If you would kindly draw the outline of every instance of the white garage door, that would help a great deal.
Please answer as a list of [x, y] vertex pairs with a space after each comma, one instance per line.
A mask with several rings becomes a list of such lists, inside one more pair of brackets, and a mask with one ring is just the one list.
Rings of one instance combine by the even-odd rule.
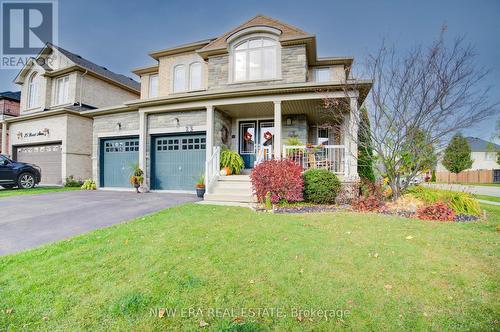
[[37, 145], [18, 147], [16, 149], [16, 161], [34, 164], [40, 167], [42, 175], [41, 184], [60, 185], [62, 184], [62, 153], [61, 144], [49, 144], [45, 145]]

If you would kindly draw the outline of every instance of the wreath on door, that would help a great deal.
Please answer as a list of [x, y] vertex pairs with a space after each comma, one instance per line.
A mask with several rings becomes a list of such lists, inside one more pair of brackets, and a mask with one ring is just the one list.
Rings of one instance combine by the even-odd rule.
[[251, 133], [249, 132], [245, 132], [244, 137], [245, 141], [249, 141], [252, 140], [252, 136], [253, 137]]
[[269, 140], [272, 139], [273, 135], [270, 131], [266, 131], [264, 134], [264, 138], [265, 140]]

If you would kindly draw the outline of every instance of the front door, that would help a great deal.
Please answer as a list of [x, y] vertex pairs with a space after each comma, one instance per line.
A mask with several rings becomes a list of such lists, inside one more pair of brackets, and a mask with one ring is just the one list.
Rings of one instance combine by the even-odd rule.
[[[274, 120], [261, 120], [257, 121], [254, 121], [244, 121], [240, 122], [239, 139], [239, 153], [242, 157], [245, 164], [245, 168], [253, 168], [259, 152], [259, 147], [263, 146], [266, 147], [272, 147], [274, 139]], [[265, 155], [264, 158], [268, 160], [270, 156]]]
[[239, 153], [243, 159], [245, 164], [245, 168], [252, 168], [254, 164], [256, 158], [256, 154], [257, 142], [258, 138], [256, 132], [257, 121], [246, 121], [240, 122], [239, 139]]

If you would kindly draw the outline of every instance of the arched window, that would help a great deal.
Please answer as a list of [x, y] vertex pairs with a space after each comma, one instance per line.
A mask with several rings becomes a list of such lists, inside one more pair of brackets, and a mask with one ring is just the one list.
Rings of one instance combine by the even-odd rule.
[[174, 67], [174, 71], [173, 80], [174, 78], [173, 87], [173, 91], [175, 92], [179, 92], [187, 90], [186, 74], [185, 65], [178, 65]]
[[195, 62], [191, 64], [190, 63], [189, 72], [189, 89], [192, 90], [200, 90], [202, 87], [202, 66], [200, 62]]
[[258, 80], [279, 78], [278, 71], [279, 66], [278, 62], [279, 48], [278, 41], [267, 37], [255, 37], [234, 45], [232, 57], [233, 61], [233, 81], [237, 82], [239, 81]]
[[28, 103], [27, 108], [33, 108], [39, 106], [39, 77], [37, 73], [33, 73], [30, 78], [28, 84]]

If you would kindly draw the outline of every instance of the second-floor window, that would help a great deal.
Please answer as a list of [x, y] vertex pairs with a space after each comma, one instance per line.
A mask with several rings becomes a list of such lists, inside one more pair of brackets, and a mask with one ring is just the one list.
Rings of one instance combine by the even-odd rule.
[[176, 65], [173, 71], [173, 92], [181, 92], [190, 91], [201, 90], [203, 86], [202, 79], [203, 78], [202, 71], [202, 66], [201, 62], [194, 62], [188, 65], [184, 64]]
[[59, 105], [68, 103], [69, 101], [69, 76], [64, 76], [66, 77], [57, 78], [56, 81], [56, 92], [55, 105]]
[[28, 87], [28, 94], [27, 107], [28, 109], [38, 107], [39, 105], [39, 77], [37, 73], [33, 73], [30, 78], [29, 80]]
[[326, 67], [327, 68], [315, 68], [313, 72], [313, 77], [315, 82], [327, 82], [331, 81], [330, 68]]
[[152, 98], [157, 97], [158, 95], [158, 75], [156, 74], [152, 75], [150, 75], [149, 80], [149, 97]]
[[279, 53], [278, 41], [265, 37], [259, 37], [250, 39], [235, 45], [233, 49], [232, 60], [233, 75], [232, 78], [234, 82], [258, 80], [275, 79], [279, 77], [278, 69], [279, 67], [278, 59]]

